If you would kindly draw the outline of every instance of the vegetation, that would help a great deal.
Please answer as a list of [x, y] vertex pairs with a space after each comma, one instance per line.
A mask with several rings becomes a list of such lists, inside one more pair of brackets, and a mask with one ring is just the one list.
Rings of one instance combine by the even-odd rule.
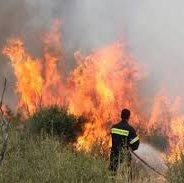
[[183, 155], [181, 152], [180, 159], [175, 161], [175, 163], [169, 163], [168, 165], [169, 169], [168, 167], [167, 178], [168, 182], [173, 183], [183, 183], [184, 181], [184, 154]]
[[13, 132], [10, 138], [10, 142], [7, 154], [5, 159], [3, 163], [3, 167], [0, 173], [0, 182], [8, 183], [13, 182], [20, 182], [24, 183], [29, 182], [65, 182], [89, 182], [93, 179], [98, 182], [104, 182], [106, 177], [108, 173], [105, 168], [105, 164], [99, 159], [94, 159], [86, 154], [75, 152], [74, 154], [69, 147], [67, 148], [57, 139], [53, 137], [39, 137], [35, 138], [27, 137], [21, 135], [17, 132]]
[[[126, 165], [122, 164], [116, 176], [112, 176], [108, 169], [109, 160], [105, 157], [108, 157], [103, 151], [100, 144], [94, 144], [91, 153], [86, 153], [81, 151], [77, 151], [69, 142], [73, 142], [76, 138], [78, 134], [82, 132], [82, 128], [85, 118], [83, 117], [77, 117], [68, 113], [67, 109], [54, 106], [43, 108], [41, 110], [36, 112], [32, 115], [24, 122], [25, 126], [24, 128], [20, 128], [20, 124], [17, 123], [18, 119], [22, 119], [20, 114], [17, 116], [12, 115], [11, 120], [16, 120], [16, 125], [12, 125], [9, 135], [9, 142], [8, 147], [0, 172], [0, 183], [9, 183], [13, 182], [18, 183], [57, 183], [88, 182], [125, 183], [130, 182], [130, 172]], [[162, 179], [151, 171], [136, 163], [132, 164], [132, 183], [163, 182], [163, 179]], [[184, 155], [182, 159], [174, 164], [170, 165], [167, 177], [169, 182], [184, 182]]]
[[[72, 147], [64, 145], [58, 138], [50, 136], [27, 136], [13, 129], [12, 129], [10, 133], [9, 146], [4, 160], [2, 169], [0, 171], [0, 182], [5, 183], [9, 183], [13, 182], [18, 183], [42, 183], [48, 182], [59, 183], [64, 182], [68, 183], [77, 182], [97, 182], [101, 183], [105, 182], [109, 183], [114, 182], [120, 183], [121, 182], [128, 182], [128, 173], [121, 174], [121, 170], [115, 178], [113, 178], [108, 170], [108, 161], [103, 160], [101, 157], [95, 157], [87, 153], [75, 151]], [[154, 179], [146, 173], [141, 170], [134, 168], [133, 170], [137, 177], [136, 178], [135, 182], [149, 182]], [[122, 166], [121, 169], [123, 172], [127, 172], [126, 168]], [[136, 174], [138, 170], [139, 174]]]
[[62, 138], [64, 142], [68, 142], [75, 141], [76, 137], [81, 133], [82, 133], [82, 127], [85, 120], [85, 118], [81, 116], [77, 118], [77, 117], [73, 115], [68, 113], [67, 109], [63, 107], [53, 106], [49, 106], [51, 107], [44, 107], [42, 108], [38, 111], [34, 113], [25, 121], [26, 127], [27, 130], [28, 128], [29, 133], [38, 135], [42, 133], [43, 132], [48, 134], [49, 135], [56, 135]]

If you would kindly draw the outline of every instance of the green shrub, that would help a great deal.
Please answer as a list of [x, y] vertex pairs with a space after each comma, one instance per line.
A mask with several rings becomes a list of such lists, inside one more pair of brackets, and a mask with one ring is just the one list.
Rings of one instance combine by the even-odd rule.
[[40, 137], [35, 138], [27, 137], [16, 132], [13, 132], [10, 138], [8, 149], [3, 164], [2, 168], [0, 170], [0, 182], [3, 183], [60, 183], [64, 182], [68, 183], [77, 182], [108, 182], [109, 173], [104, 162], [99, 158], [94, 158], [88, 154], [80, 152], [75, 152], [71, 149], [67, 148], [59, 141], [55, 138], [50, 136], [44, 138]]
[[[57, 138], [53, 136], [37, 136], [36, 138], [30, 135], [28, 137], [25, 133], [20, 133], [11, 128], [9, 142], [7, 152], [3, 161], [2, 167], [0, 167], [0, 183], [67, 183], [87, 183], [85, 182], [94, 183], [129, 183], [127, 175], [122, 167], [123, 174], [120, 171], [116, 177], [112, 177], [107, 167], [108, 167], [109, 161], [104, 160], [97, 156], [93, 156], [89, 153], [79, 152], [71, 147], [67, 146], [67, 147]], [[136, 176], [135, 180], [131, 183], [153, 183], [160, 182], [151, 171], [145, 172], [139, 165], [137, 168], [133, 168], [133, 175]]]
[[[58, 183], [62, 182], [66, 183], [89, 182], [121, 183], [119, 182], [129, 183], [127, 174], [124, 170], [123, 165], [121, 170], [116, 177], [112, 177], [108, 169], [109, 160], [104, 158], [104, 154], [102, 144], [95, 143], [91, 153], [78, 152], [72, 146], [69, 150], [69, 146], [64, 146], [63, 142], [70, 142], [74, 140], [78, 134], [82, 132], [83, 123], [87, 120], [82, 116], [77, 118], [76, 116], [69, 114], [66, 108], [55, 106], [49, 106], [41, 109], [33, 114], [25, 122], [27, 128], [30, 133], [28, 134], [23, 131], [19, 132], [13, 126], [11, 129], [7, 152], [3, 161], [2, 167], [0, 167], [0, 183], [9, 183], [13, 182], [18, 183], [53, 183]], [[147, 172], [139, 166], [132, 169], [135, 179], [133, 182], [139, 183], [154, 182], [159, 182], [155, 175]], [[63, 137], [62, 144], [60, 138], [56, 138], [59, 136]], [[47, 134], [42, 135], [42, 131]], [[1, 135], [0, 137], [0, 143], [1, 141]]]
[[82, 127], [85, 120], [85, 118], [81, 117], [77, 118], [77, 117], [69, 113], [66, 108], [62, 107], [54, 106], [50, 106], [48, 107], [44, 107], [30, 116], [25, 122], [26, 126], [31, 134], [39, 134], [43, 132], [48, 134], [51, 135], [56, 135], [63, 138], [65, 142], [69, 142], [74, 141], [79, 133], [82, 133]]

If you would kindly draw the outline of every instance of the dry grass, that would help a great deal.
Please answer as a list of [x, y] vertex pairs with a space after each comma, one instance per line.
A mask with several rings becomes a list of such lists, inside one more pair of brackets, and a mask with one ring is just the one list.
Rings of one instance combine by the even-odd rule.
[[[118, 183], [122, 182], [126, 183], [130, 182], [128, 179], [128, 171], [125, 166], [121, 167], [117, 176], [113, 178], [108, 170], [108, 161], [103, 160], [103, 158], [82, 152], [76, 152], [73, 148], [64, 146], [60, 141], [62, 140], [52, 137], [44, 136], [40, 136], [36, 138], [31, 136], [27, 136], [16, 131], [17, 130], [12, 130], [10, 134], [9, 146], [6, 155], [0, 175], [0, 183], [44, 183], [48, 182], [59, 183], [64, 182], [68, 183], [77, 182], [83, 183], [90, 182], [94, 182], [98, 183], [103, 182], [109, 183], [113, 182]], [[133, 166], [133, 175], [134, 179], [133, 183], [152, 182], [161, 182], [155, 174], [151, 174], [140, 166]]]

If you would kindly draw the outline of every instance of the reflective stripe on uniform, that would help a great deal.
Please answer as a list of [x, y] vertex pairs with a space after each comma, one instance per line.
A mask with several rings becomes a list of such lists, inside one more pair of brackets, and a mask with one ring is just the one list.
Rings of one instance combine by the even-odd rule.
[[112, 134], [116, 134], [124, 136], [128, 136], [129, 135], [129, 131], [116, 128], [112, 128], [111, 131]]
[[132, 140], [131, 140], [130, 144], [133, 144], [139, 140], [139, 137], [138, 136], [136, 137]]

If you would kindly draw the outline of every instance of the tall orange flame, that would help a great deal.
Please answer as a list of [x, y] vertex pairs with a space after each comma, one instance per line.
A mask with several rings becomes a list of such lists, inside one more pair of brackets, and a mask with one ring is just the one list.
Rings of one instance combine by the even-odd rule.
[[43, 58], [35, 58], [29, 55], [25, 50], [23, 43], [20, 39], [13, 39], [8, 41], [8, 45], [3, 49], [3, 54], [10, 58], [15, 74], [17, 81], [16, 86], [16, 90], [20, 97], [18, 107], [26, 107], [31, 113], [39, 106], [45, 106], [53, 104], [64, 105], [68, 105], [70, 112], [79, 115], [84, 114], [88, 116], [88, 121], [84, 126], [84, 134], [78, 138], [77, 146], [89, 150], [91, 146], [96, 140], [108, 141], [109, 137], [109, 130], [113, 122], [118, 120], [121, 109], [125, 107], [130, 108], [132, 112], [132, 121], [148, 133], [153, 129], [157, 129], [168, 139], [170, 147], [177, 151], [181, 148], [184, 136], [184, 123], [183, 125], [184, 116], [179, 114], [181, 101], [179, 97], [172, 103], [165, 92], [159, 92], [155, 96], [152, 107], [150, 110], [150, 115], [144, 115], [141, 111], [142, 106], [138, 88], [139, 81], [143, 78], [141, 67], [131, 55], [127, 53], [122, 43], [118, 42], [108, 45], [103, 48], [97, 50], [86, 57], [82, 56], [79, 52], [75, 52], [74, 57], [76, 61], [76, 68], [67, 75], [63, 73], [65, 63], [65, 59], [61, 42], [60, 27], [60, 22], [56, 19], [50, 31], [43, 36]]
[[22, 40], [17, 39], [13, 39], [8, 42], [9, 46], [3, 50], [3, 53], [7, 55], [11, 60], [12, 65], [14, 69], [16, 78], [17, 78], [17, 91], [20, 95], [20, 101], [19, 105], [28, 107], [31, 111], [37, 106], [40, 97], [42, 92], [43, 84], [43, 79], [41, 75], [41, 71], [42, 67], [41, 63], [36, 59], [31, 58], [26, 52], [24, 49]]

